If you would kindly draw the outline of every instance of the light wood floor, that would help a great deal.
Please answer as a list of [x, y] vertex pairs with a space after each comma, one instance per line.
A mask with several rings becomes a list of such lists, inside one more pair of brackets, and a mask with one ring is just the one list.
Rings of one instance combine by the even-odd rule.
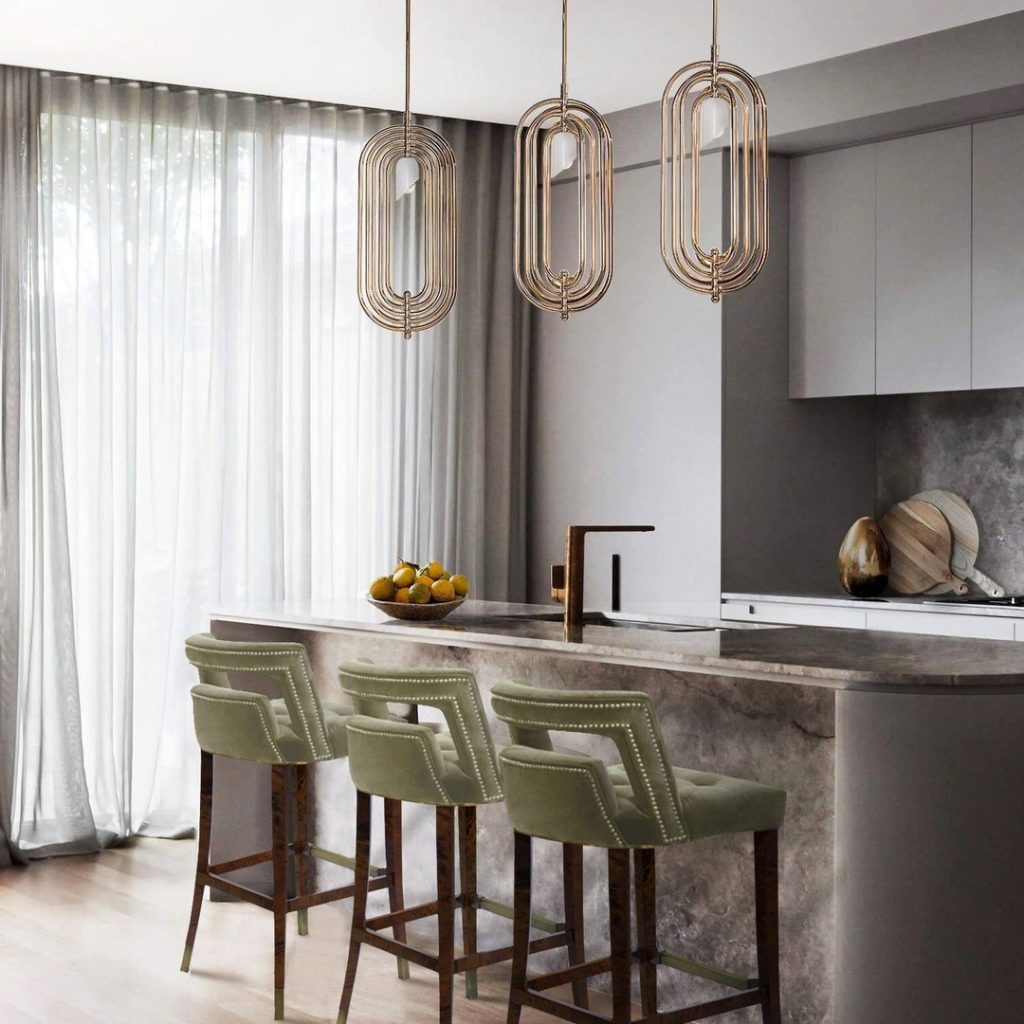
[[[139, 840], [126, 847], [95, 855], [38, 862], [27, 869], [0, 870], [0, 1021], [16, 1024], [230, 1024], [273, 1021], [272, 916], [249, 904], [205, 903], [190, 974], [179, 973], [194, 870], [194, 843], [185, 841]], [[309, 937], [297, 937], [295, 915], [289, 915], [286, 1004], [286, 1019], [295, 1022], [334, 1022], [341, 985], [349, 922], [347, 903], [311, 909]], [[410, 982], [397, 981], [393, 958], [364, 947], [349, 1024], [436, 1021], [436, 976], [414, 965]], [[505, 1021], [508, 973], [503, 965], [480, 971], [480, 999], [464, 999], [461, 979], [456, 980], [455, 1024], [501, 1024]], [[522, 1024], [537, 1024], [554, 1019], [524, 1010]]]

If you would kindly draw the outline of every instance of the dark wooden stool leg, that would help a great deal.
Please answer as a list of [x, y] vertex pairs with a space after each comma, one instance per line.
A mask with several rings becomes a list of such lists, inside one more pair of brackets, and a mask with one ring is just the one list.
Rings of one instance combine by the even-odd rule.
[[185, 946], [180, 967], [181, 972], [189, 972], [190, 963], [203, 901], [205, 886], [204, 878], [209, 867], [209, 857], [212, 815], [213, 755], [205, 751], [201, 751], [200, 770], [200, 797], [197, 864], [192, 905]]
[[275, 764], [272, 768], [272, 856], [273, 878], [274, 952], [274, 984], [275, 1020], [283, 1020], [284, 1010], [286, 927], [288, 889], [287, 884], [287, 780], [288, 766]]
[[450, 806], [437, 806], [436, 811], [436, 846], [437, 868], [438, 926], [439, 1024], [451, 1024], [453, 1011], [455, 890], [455, 809]]
[[631, 1017], [631, 966], [630, 853], [628, 849], [608, 849], [609, 933], [611, 952], [612, 1008], [612, 1024], [629, 1024]]
[[514, 832], [514, 896], [513, 919], [513, 956], [508, 1009], [506, 1024], [519, 1024], [522, 1006], [520, 999], [525, 994], [530, 937], [532, 870], [532, 840], [529, 835]]
[[[293, 769], [295, 796], [295, 831], [294, 835], [296, 895], [301, 896], [311, 891], [311, 860], [309, 853], [309, 766], [305, 764], [296, 764]], [[301, 909], [297, 912], [298, 934], [302, 936], [308, 935], [308, 910]]]
[[[389, 911], [394, 912], [404, 909], [403, 853], [402, 838], [402, 801], [385, 798], [384, 807], [385, 864], [388, 875]], [[409, 962], [399, 957], [397, 963], [398, 978], [406, 981], [410, 975]], [[400, 923], [393, 926], [393, 935], [396, 940], [404, 943], [407, 939], [406, 924]]]
[[[477, 952], [477, 812], [475, 806], [460, 806], [458, 810], [460, 841], [460, 888], [464, 903], [461, 911], [463, 935], [463, 951], [465, 956]], [[466, 970], [465, 979], [465, 990], [467, 999], [476, 999], [478, 994], [477, 970]]]
[[[568, 963], [572, 966], [583, 963], [586, 959], [585, 952], [583, 902], [583, 847], [575, 844], [562, 844], [564, 916], [566, 926], [569, 931], [569, 940], [567, 945]], [[586, 979], [578, 979], [572, 982], [573, 1001], [577, 1007], [589, 1008], [588, 992]]]
[[337, 1020], [338, 1024], [346, 1024], [352, 998], [362, 939], [362, 933], [365, 926], [369, 880], [371, 825], [371, 796], [357, 790], [356, 821], [356, 859], [351, 933], [346, 971]]
[[773, 830], [754, 833], [756, 924], [759, 981], [763, 989], [762, 1016], [764, 1024], [781, 1024], [779, 961], [778, 855], [778, 831]]
[[650, 848], [634, 849], [635, 892], [640, 989], [643, 1020], [649, 1024], [654, 1024], [657, 1018], [658, 999], [657, 994], [657, 967], [658, 953], [656, 919], [656, 889], [655, 850]]

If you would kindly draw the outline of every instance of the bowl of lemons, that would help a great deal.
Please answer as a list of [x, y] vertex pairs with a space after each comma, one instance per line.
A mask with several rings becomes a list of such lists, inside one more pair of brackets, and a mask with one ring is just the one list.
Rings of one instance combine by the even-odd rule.
[[370, 586], [367, 597], [372, 605], [393, 618], [410, 621], [436, 621], [444, 618], [462, 604], [469, 592], [469, 581], [464, 575], [451, 573], [440, 561], [431, 561], [422, 566], [406, 560], [400, 560], [391, 575], [378, 577]]

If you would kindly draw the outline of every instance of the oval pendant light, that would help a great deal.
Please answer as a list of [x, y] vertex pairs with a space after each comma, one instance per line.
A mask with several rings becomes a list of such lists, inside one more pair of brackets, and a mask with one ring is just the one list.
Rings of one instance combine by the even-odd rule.
[[[515, 141], [514, 262], [516, 284], [526, 299], [543, 310], [559, 312], [562, 320], [597, 303], [610, 286], [613, 270], [613, 175], [612, 142], [609, 126], [593, 107], [568, 97], [567, 83], [568, 21], [567, 0], [562, 1], [562, 78], [559, 98], [542, 100], [530, 107], [518, 122]], [[555, 269], [552, 254], [552, 178], [576, 163], [578, 171], [578, 256], [572, 269]]]
[[[375, 134], [364, 147], [359, 161], [358, 212], [358, 291], [360, 304], [370, 319], [383, 328], [410, 338], [413, 332], [425, 331], [442, 321], [452, 308], [457, 292], [457, 210], [455, 154], [446, 140], [434, 131], [411, 123], [410, 104], [411, 38], [411, 0], [406, 0], [405, 41], [405, 107], [403, 124], [392, 125]], [[396, 200], [418, 188], [422, 209], [422, 286], [414, 295], [407, 288], [400, 292], [394, 286], [393, 265]]]
[[[769, 247], [767, 110], [764, 95], [756, 81], [739, 66], [720, 62], [718, 52], [718, 0], [713, 0], [711, 59], [683, 66], [667, 83], [662, 99], [661, 196], [661, 245], [664, 262], [675, 278], [691, 289], [710, 295], [713, 302], [718, 302], [722, 294], [741, 289], [753, 281], [764, 267]], [[728, 136], [730, 237], [723, 248], [703, 245], [701, 227], [701, 152], [706, 145]]]

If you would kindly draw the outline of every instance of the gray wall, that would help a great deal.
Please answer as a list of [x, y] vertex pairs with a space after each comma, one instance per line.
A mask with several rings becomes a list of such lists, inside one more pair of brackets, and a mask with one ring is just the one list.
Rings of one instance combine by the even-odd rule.
[[832, 592], [838, 589], [836, 555], [841, 540], [852, 520], [873, 513], [875, 485], [875, 455], [873, 397], [794, 401], [789, 399], [788, 244], [788, 160], [773, 157], [770, 168], [771, 206], [771, 257], [755, 283], [724, 300], [722, 583], [725, 592]]
[[974, 509], [980, 527], [979, 567], [1004, 586], [1008, 593], [1024, 593], [1024, 389], [893, 396], [878, 399], [877, 457], [878, 461], [877, 514], [882, 515], [893, 503], [926, 488], [944, 488], [962, 495]]
[[[549, 565], [564, 560], [564, 531], [568, 523], [652, 523], [655, 534], [591, 536], [587, 542], [587, 605], [608, 608], [610, 599], [610, 555], [619, 551], [623, 559], [623, 609], [635, 611], [717, 614], [720, 591], [720, 522], [721, 309], [675, 282], [662, 263], [659, 250], [659, 171], [648, 165], [615, 174], [615, 276], [608, 294], [594, 307], [563, 322], [556, 313], [535, 312], [532, 375], [529, 589], [532, 601], [549, 602]], [[572, 216], [577, 186], [559, 183], [553, 191], [555, 237], [576, 236]]]

